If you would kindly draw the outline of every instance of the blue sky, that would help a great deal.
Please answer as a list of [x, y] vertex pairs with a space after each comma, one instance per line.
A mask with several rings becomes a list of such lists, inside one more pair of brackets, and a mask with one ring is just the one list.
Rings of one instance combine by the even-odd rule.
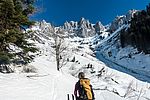
[[142, 10], [146, 8], [146, 4], [147, 6], [150, 2], [150, 0], [35, 0], [37, 1], [36, 4], [35, 4], [38, 10], [31, 18], [33, 20], [40, 21], [44, 19], [45, 20], [54, 24], [55, 25], [62, 25], [65, 21], [69, 21], [73, 20], [75, 21], [79, 21], [81, 17], [83, 17], [89, 20], [90, 20], [90, 22], [94, 23], [98, 21], [100, 21], [105, 25], [110, 23], [115, 17], [115, 16], [120, 15], [126, 14], [128, 10], [133, 9]]

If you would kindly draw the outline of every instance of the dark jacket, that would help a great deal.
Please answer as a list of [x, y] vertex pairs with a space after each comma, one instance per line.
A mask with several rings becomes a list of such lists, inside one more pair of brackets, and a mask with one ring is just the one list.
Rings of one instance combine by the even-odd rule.
[[[84, 87], [81, 85], [80, 84], [80, 79], [75, 85], [74, 93], [76, 100], [83, 100], [88, 100], [87, 96], [85, 95], [84, 98], [84, 99], [83, 98], [81, 99], [80, 95], [81, 97], [81, 95], [84, 96], [82, 94], [87, 94], [85, 93], [87, 92], [82, 90], [86, 90], [82, 88]], [[92, 85], [88, 85], [91, 87], [92, 97], [92, 99], [90, 100], [94, 100], [94, 93], [92, 87]]]

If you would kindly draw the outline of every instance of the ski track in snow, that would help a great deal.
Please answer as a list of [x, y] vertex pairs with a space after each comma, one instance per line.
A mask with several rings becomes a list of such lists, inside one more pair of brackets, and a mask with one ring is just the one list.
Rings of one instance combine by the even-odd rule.
[[56, 100], [56, 89], [55, 82], [56, 84], [55, 79], [56, 78], [53, 78], [52, 85], [53, 89], [52, 90], [52, 100]]

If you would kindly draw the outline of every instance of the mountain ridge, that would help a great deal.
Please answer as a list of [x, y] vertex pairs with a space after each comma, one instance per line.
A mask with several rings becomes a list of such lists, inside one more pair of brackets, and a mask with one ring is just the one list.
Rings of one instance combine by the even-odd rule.
[[[131, 19], [136, 12], [139, 12], [136, 10], [131, 10], [126, 14], [128, 15], [120, 16], [121, 17], [117, 16], [108, 27], [104, 26], [99, 22], [98, 23], [94, 24], [91, 24], [89, 20], [84, 19], [86, 18], [80, 18], [82, 19], [78, 22], [71, 21], [69, 22], [65, 22], [64, 25], [65, 26], [55, 27], [50, 24], [47, 24], [45, 21], [37, 23], [37, 27], [39, 24], [41, 28], [42, 25], [42, 29], [40, 29], [43, 32], [45, 32], [45, 34], [49, 34], [50, 36], [55, 30], [55, 32], [59, 30], [61, 32], [66, 34], [67, 36], [72, 38], [77, 37], [83, 38], [84, 41], [84, 38], [93, 37], [94, 41], [91, 41], [90, 48], [95, 52], [102, 53], [104, 56], [105, 57], [113, 62], [115, 62], [121, 65], [122, 66], [126, 66], [125, 68], [129, 69], [134, 70], [131, 63], [133, 60], [134, 64], [134, 67], [138, 66], [138, 70], [134, 71], [137, 73], [139, 73], [143, 75], [147, 75], [143, 73], [144, 72], [147, 73], [149, 68], [148, 66], [149, 64], [148, 62], [144, 64], [143, 60], [141, 60], [142, 58], [146, 60], [150, 58], [146, 55], [145, 56], [141, 54], [134, 48], [129, 46], [124, 48], [121, 47], [121, 43], [120, 36], [122, 30], [126, 30], [130, 27], [130, 23], [129, 23]], [[97, 24], [99, 24], [98, 25], [100, 30], [97, 31], [101, 33], [95, 33], [96, 32], [96, 28], [98, 27], [93, 27]], [[91, 34], [89, 34], [91, 31], [94, 32], [91, 37]], [[89, 44], [86, 42], [82, 42], [82, 44]], [[87, 30], [85, 31], [80, 31], [80, 29], [83, 30]], [[35, 29], [36, 31], [35, 25], [33, 29], [33, 30]], [[115, 28], [112, 28], [112, 26], [115, 26]], [[143, 72], [142, 72], [139, 71], [143, 70]], [[101, 29], [100, 27], [101, 25], [102, 27]], [[81, 32], [80, 34], [79, 36], [79, 32]], [[87, 32], [88, 30], [89, 32], [89, 33]], [[140, 56], [140, 57], [137, 56], [141, 55]], [[127, 63], [130, 62], [129, 64]], [[40, 28], [36, 28], [38, 29]], [[46, 28], [43, 28], [44, 27]], [[135, 61], [136, 60], [138, 61]]]

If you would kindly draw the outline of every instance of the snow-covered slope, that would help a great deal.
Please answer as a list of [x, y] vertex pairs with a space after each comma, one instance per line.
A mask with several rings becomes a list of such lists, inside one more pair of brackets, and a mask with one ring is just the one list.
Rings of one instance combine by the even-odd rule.
[[[14, 69], [15, 73], [9, 74], [0, 74], [0, 100], [67, 100], [67, 94], [69, 94], [71, 100], [71, 96], [74, 91], [74, 84], [78, 81], [77, 76], [80, 71], [85, 73], [86, 77], [90, 79], [93, 86], [94, 91], [96, 100], [150, 100], [150, 76], [149, 74], [150, 70], [149, 65], [150, 55], [145, 55], [142, 53], [140, 53], [135, 49], [129, 46], [130, 47], [121, 48], [119, 38], [121, 29], [126, 29], [130, 26], [128, 22], [136, 11], [137, 10], [130, 10], [127, 15], [123, 16], [118, 16], [109, 26], [104, 26], [99, 22], [92, 24], [87, 20], [83, 18], [78, 22], [71, 21], [64, 23], [64, 25], [59, 27], [55, 27], [49, 23], [48, 23], [43, 20], [42, 22], [38, 22], [33, 26], [29, 29], [25, 30], [30, 34], [29, 36], [33, 38], [29, 40], [31, 43], [35, 43], [36, 46], [40, 51], [32, 55], [36, 56], [33, 61], [27, 66], [19, 65], [21, 66], [17, 66], [11, 65], [12, 69]], [[66, 35], [65, 39], [65, 43], [68, 47], [64, 55], [67, 57], [67, 61], [65, 65], [57, 72], [55, 56], [53, 53], [53, 45], [54, 41], [52, 37], [54, 32], [59, 32]], [[23, 73], [22, 70], [27, 67], [31, 67], [30, 68], [35, 70], [35, 72], [29, 73]]]
[[[150, 74], [149, 76], [150, 68], [150, 56], [149, 54], [145, 55], [143, 52], [139, 52], [137, 49], [130, 46], [125, 47], [123, 48], [121, 47], [120, 36], [121, 30], [126, 30], [126, 29], [131, 26], [128, 24], [124, 24], [121, 26], [109, 36], [101, 41], [98, 41], [96, 45], [95, 43], [95, 39], [94, 38], [92, 47], [95, 51], [97, 55], [97, 58], [104, 61], [106, 63], [111, 67], [118, 70], [129, 74], [132, 75], [137, 78], [144, 81], [150, 82]], [[115, 65], [110, 64], [110, 62], [112, 63]], [[95, 38], [97, 38], [96, 36]], [[109, 62], [107, 62], [108, 60]]]
[[[37, 69], [36, 73], [22, 73], [18, 72], [11, 74], [0, 74], [0, 88], [1, 86], [0, 95], [0, 100], [67, 100], [67, 94], [70, 94], [70, 99], [72, 93], [73, 95], [74, 86], [78, 79], [76, 78], [79, 71], [83, 71], [86, 75], [86, 77], [90, 79], [93, 86], [96, 99], [94, 100], [150, 100], [150, 83], [140, 81], [132, 76], [122, 72], [120, 72], [114, 69], [109, 68], [109, 66], [96, 58], [104, 56], [97, 55], [93, 52], [93, 48], [98, 46], [97, 43], [103, 47], [102, 49], [96, 49], [101, 53], [108, 50], [110, 45], [106, 46], [107, 48], [105, 49], [104, 45], [106, 45], [109, 40], [115, 36], [119, 36], [116, 34], [123, 28], [128, 26], [123, 26], [118, 29], [118, 31], [108, 38], [104, 38], [101, 42], [100, 36], [96, 35], [93, 37], [85, 38], [75, 37], [71, 37], [73, 38], [67, 37], [65, 40], [68, 45], [69, 50], [67, 51], [68, 59], [68, 63], [59, 70], [61, 71], [57, 71], [55, 57], [52, 53], [52, 48], [53, 38], [51, 38], [51, 33], [55, 28], [51, 27], [51, 25], [45, 22], [40, 24], [42, 26], [37, 25], [28, 30], [34, 39], [29, 41], [34, 42], [39, 49], [39, 53], [35, 57], [34, 61], [28, 65]], [[103, 32], [103, 36], [106, 36], [107, 32]], [[72, 61], [74, 57], [76, 60]], [[112, 63], [108, 65], [113, 65]]]

